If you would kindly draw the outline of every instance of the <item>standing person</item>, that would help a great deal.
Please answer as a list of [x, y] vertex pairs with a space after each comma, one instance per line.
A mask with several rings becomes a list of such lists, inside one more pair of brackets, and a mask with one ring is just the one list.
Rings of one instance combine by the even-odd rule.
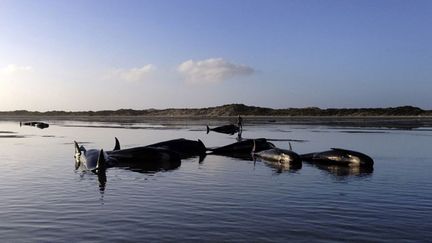
[[243, 120], [239, 114], [238, 117], [238, 122], [237, 123], [239, 130], [240, 134], [242, 131], [242, 120]]

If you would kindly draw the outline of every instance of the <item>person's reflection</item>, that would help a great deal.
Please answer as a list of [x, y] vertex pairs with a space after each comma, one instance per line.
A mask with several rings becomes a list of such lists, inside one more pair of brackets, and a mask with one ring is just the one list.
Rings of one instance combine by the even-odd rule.
[[239, 142], [241, 142], [243, 140], [242, 135], [242, 134], [241, 130], [240, 130], [237, 135], [236, 141], [237, 140]]

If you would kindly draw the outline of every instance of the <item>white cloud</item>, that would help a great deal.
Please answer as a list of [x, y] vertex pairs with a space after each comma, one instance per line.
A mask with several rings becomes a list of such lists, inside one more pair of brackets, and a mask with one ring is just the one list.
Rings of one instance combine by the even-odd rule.
[[153, 72], [157, 69], [156, 68], [153, 64], [148, 64], [141, 67], [128, 69], [117, 69], [110, 72], [107, 76], [108, 79], [118, 79], [128, 81], [143, 81], [149, 78]]
[[177, 67], [177, 71], [184, 76], [186, 81], [190, 83], [218, 83], [233, 77], [238, 76], [242, 76], [249, 75], [254, 73], [254, 69], [248, 66], [244, 65], [231, 63], [221, 58], [212, 58], [204, 60], [198, 61], [189, 60], [182, 63]]
[[9, 64], [9, 65], [2, 67], [0, 67], [0, 74], [5, 75], [14, 75], [21, 74], [33, 71], [33, 68], [30, 66], [18, 66], [14, 64]]

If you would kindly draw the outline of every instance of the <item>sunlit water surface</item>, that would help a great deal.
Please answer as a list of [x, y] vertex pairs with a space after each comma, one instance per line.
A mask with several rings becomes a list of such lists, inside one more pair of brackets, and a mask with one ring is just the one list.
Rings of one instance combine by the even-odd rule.
[[0, 237], [3, 242], [17, 242], [40, 241], [46, 242], [119, 241], [283, 241], [291, 240], [302, 241], [432, 241], [432, 130], [428, 128], [412, 130], [373, 129], [267, 124], [246, 127], [242, 137], [251, 138], [263, 137], [273, 139], [273, 143], [282, 148], [289, 148], [288, 139], [300, 140], [291, 144], [297, 153], [307, 153], [339, 147], [365, 152], [375, 160], [373, 173], [362, 173], [358, 171], [318, 167], [305, 163], [301, 169], [283, 171], [268, 164], [219, 156], [209, 155], [200, 164], [197, 157], [184, 160], [178, 169], [165, 172], [141, 173], [119, 168], [108, 169], [105, 190], [101, 190], [96, 174], [75, 171], [73, 140], [78, 141], [88, 148], [103, 148], [109, 151], [114, 145], [114, 137], [118, 137], [124, 148], [143, 145], [176, 138], [201, 139], [209, 148], [235, 142], [235, 136], [214, 133], [206, 134], [204, 125], [165, 126], [144, 124], [94, 123], [64, 121], [54, 121], [49, 128], [43, 130], [32, 127], [20, 127], [17, 122], [0, 122], [0, 179]]

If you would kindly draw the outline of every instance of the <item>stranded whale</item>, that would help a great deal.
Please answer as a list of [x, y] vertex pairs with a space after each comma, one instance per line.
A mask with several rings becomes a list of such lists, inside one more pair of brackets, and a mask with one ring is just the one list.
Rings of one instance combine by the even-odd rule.
[[355, 151], [337, 148], [332, 148], [331, 150], [320, 152], [310, 153], [301, 155], [301, 159], [305, 161], [317, 163], [327, 164], [331, 164], [343, 166], [348, 166], [373, 167], [374, 162], [372, 158], [365, 154]]
[[260, 138], [258, 139], [247, 139], [227, 145], [215, 148], [211, 148], [207, 149], [209, 150], [211, 154], [222, 155], [231, 157], [244, 158], [251, 158], [251, 153], [255, 146], [255, 151], [258, 152], [263, 150], [270, 149], [275, 147], [273, 143], [268, 142], [265, 138]]
[[206, 148], [202, 141], [198, 139], [198, 141], [181, 138], [179, 139], [175, 139], [157, 143], [146, 146], [149, 147], [163, 148], [169, 150], [178, 154], [183, 159], [189, 158], [195, 156], [200, 156], [205, 155], [207, 149]]
[[274, 167], [281, 171], [293, 169], [294, 170], [300, 169], [302, 166], [302, 161], [300, 157], [297, 153], [293, 152], [290, 143], [290, 150], [282, 149], [275, 147], [257, 152], [254, 144], [252, 152], [252, 157], [260, 159], [268, 163], [273, 167]]
[[113, 151], [105, 151], [102, 149], [91, 149], [87, 150], [83, 146], [79, 146], [77, 142], [74, 140], [75, 150], [75, 168], [85, 170], [91, 171], [97, 174], [100, 172], [104, 171], [108, 168], [116, 166], [125, 167], [135, 167], [139, 169], [152, 171], [161, 169], [166, 170], [174, 169], [180, 166], [181, 162], [180, 156], [176, 153], [163, 148], [151, 147], [138, 147], [125, 149], [121, 149], [117, 139], [116, 140], [116, 145]]
[[49, 124], [42, 122], [38, 122], [32, 121], [34, 122], [20, 122], [20, 126], [24, 125], [25, 126], [33, 126], [41, 129], [48, 128], [49, 126]]
[[275, 147], [257, 152], [255, 146], [253, 147], [252, 153], [254, 156], [263, 160], [274, 162], [283, 163], [294, 163], [298, 164], [302, 162], [302, 161], [299, 155], [291, 150], [282, 149]]
[[228, 134], [233, 135], [235, 133], [240, 131], [240, 128], [238, 126], [231, 124], [230, 125], [226, 125], [213, 128], [208, 127], [210, 126], [205, 127], [207, 128], [207, 134], [211, 131], [217, 132], [220, 133]]
[[[158, 148], [165, 149], [178, 154], [181, 159], [185, 159], [193, 157], [198, 156], [203, 159], [206, 154], [206, 148], [202, 141], [198, 139], [197, 141], [193, 140], [183, 139], [185, 138], [178, 138], [180, 139], [175, 139], [161, 142], [145, 146], [151, 148]], [[120, 149], [120, 143], [116, 137], [116, 148]]]

